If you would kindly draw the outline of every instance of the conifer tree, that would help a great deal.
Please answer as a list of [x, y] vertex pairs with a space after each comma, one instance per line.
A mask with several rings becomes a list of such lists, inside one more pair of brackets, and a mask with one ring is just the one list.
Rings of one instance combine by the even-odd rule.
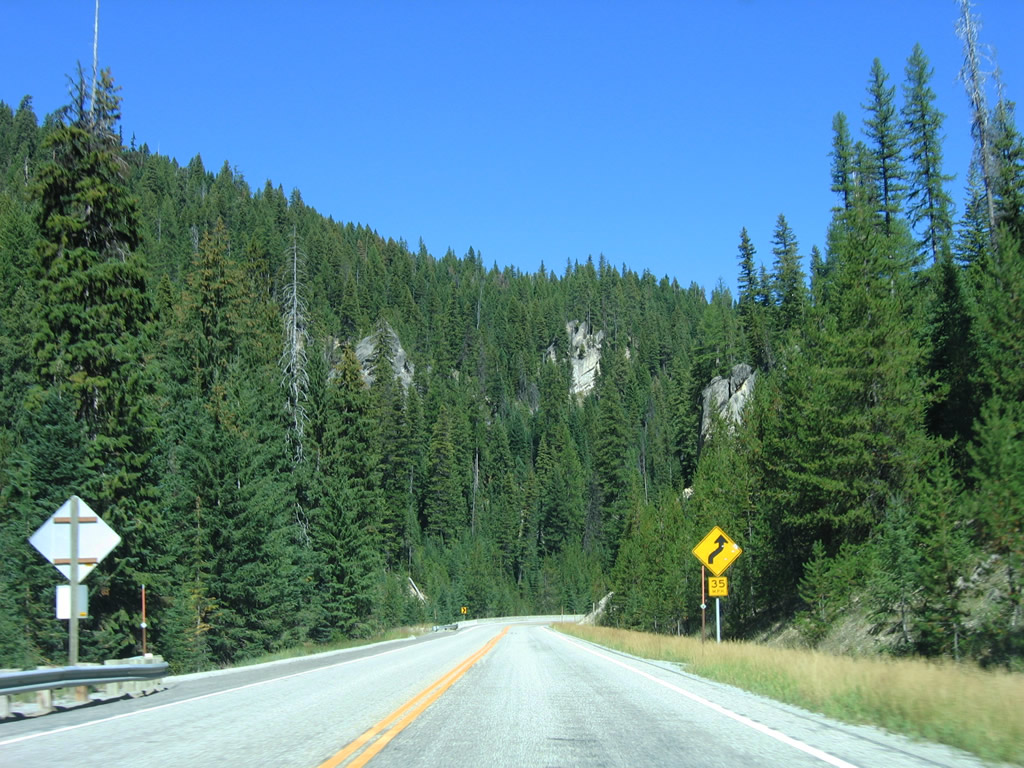
[[542, 437], [536, 463], [539, 494], [539, 542], [542, 553], [559, 553], [573, 541], [581, 541], [584, 520], [584, 503], [582, 469], [576, 453], [576, 449], [566, 425], [560, 420], [550, 432]]
[[918, 515], [921, 532], [921, 543], [914, 575], [915, 584], [921, 591], [921, 604], [915, 613], [915, 626], [918, 650], [929, 656], [942, 655], [960, 660], [966, 631], [964, 603], [969, 582], [968, 567], [971, 555], [968, 524], [969, 510], [965, 507], [962, 487], [953, 477], [950, 468], [940, 463], [927, 477], [927, 490], [921, 494], [922, 502]]
[[781, 213], [778, 217], [772, 242], [775, 259], [772, 276], [772, 292], [778, 320], [777, 327], [780, 332], [785, 333], [798, 328], [803, 319], [807, 306], [807, 297], [806, 276], [800, 262], [797, 239]]
[[625, 363], [617, 354], [613, 359], [612, 352], [605, 359], [607, 364], [602, 373], [599, 389], [598, 420], [596, 427], [594, 458], [594, 469], [599, 492], [599, 502], [601, 526], [600, 537], [609, 567], [613, 563], [631, 506], [631, 492], [635, 487], [635, 472], [631, 454], [630, 430], [619, 382], [615, 374]]
[[932, 377], [934, 396], [927, 413], [930, 433], [952, 442], [951, 456], [955, 475], [964, 480], [968, 465], [966, 448], [972, 437], [979, 407], [978, 388], [975, 379], [978, 367], [976, 338], [972, 328], [974, 322], [966, 275], [949, 255], [945, 255], [934, 265], [933, 294], [929, 310], [930, 343], [929, 348], [928, 371]]
[[103, 71], [90, 99], [83, 75], [72, 86], [73, 103], [59, 113], [59, 121], [44, 143], [44, 152], [52, 159], [40, 169], [34, 193], [38, 201], [39, 240], [35, 250], [39, 300], [32, 343], [39, 388], [31, 399], [55, 391], [72, 402], [76, 420], [85, 426], [87, 441], [82, 484], [77, 490], [123, 538], [120, 555], [124, 564], [110, 585], [110, 599], [96, 602], [107, 653], [120, 653], [133, 644], [129, 606], [134, 606], [137, 574], [145, 572], [158, 530], [149, 501], [151, 445], [147, 412], [151, 387], [145, 364], [152, 312], [143, 263], [137, 251], [139, 238], [137, 206], [127, 187], [126, 169], [116, 125], [119, 118], [119, 97], [108, 70]]
[[371, 615], [375, 607], [376, 589], [383, 564], [381, 526], [384, 514], [384, 498], [380, 488], [379, 455], [375, 452], [378, 442], [371, 416], [370, 400], [361, 376], [359, 365], [351, 348], [347, 345], [328, 385], [319, 472], [315, 478], [317, 483], [316, 506], [310, 510], [310, 534], [315, 552], [314, 557], [327, 623], [321, 630], [329, 636], [364, 636], [369, 632]]
[[452, 543], [468, 523], [468, 511], [461, 481], [462, 468], [459, 464], [456, 442], [456, 427], [448, 406], [442, 404], [432, 429], [427, 455], [424, 503], [425, 531], [443, 542]]
[[774, 363], [770, 323], [768, 310], [761, 298], [763, 290], [754, 260], [756, 251], [748, 236], [746, 228], [742, 228], [740, 235], [739, 256], [740, 265], [738, 310], [753, 364], [760, 369], [770, 369]]
[[736, 363], [743, 362], [743, 338], [739, 320], [733, 308], [732, 294], [721, 280], [712, 292], [711, 299], [702, 313], [698, 328], [693, 373], [698, 392], [709, 383], [714, 376], [727, 374]]
[[954, 253], [956, 260], [967, 272], [969, 284], [973, 287], [974, 279], [979, 274], [988, 258], [991, 246], [985, 196], [979, 169], [977, 164], [972, 162], [969, 169], [967, 189], [963, 215], [958, 223], [954, 244]]
[[868, 86], [869, 101], [863, 106], [869, 113], [865, 120], [865, 132], [870, 141], [877, 177], [880, 207], [879, 211], [882, 215], [884, 230], [887, 235], [893, 233], [894, 219], [900, 215], [906, 191], [906, 177], [902, 157], [902, 148], [904, 141], [904, 131], [899, 121], [896, 107], [894, 103], [895, 86], [888, 86], [888, 75], [882, 67], [880, 60], [876, 58], [873, 63]]
[[840, 203], [839, 209], [844, 210], [849, 209], [852, 203], [851, 197], [855, 186], [854, 149], [846, 116], [843, 112], [837, 112], [833, 119], [833, 139], [831, 155], [832, 160], [831, 165], [832, 189], [839, 197]]
[[1020, 243], [1024, 243], [1024, 139], [1017, 129], [1015, 121], [1015, 104], [1003, 98], [998, 102], [991, 121], [993, 163], [995, 170], [993, 189], [995, 204], [996, 236], [1000, 234], [998, 230], [1002, 226]]
[[906, 139], [907, 160], [910, 166], [906, 195], [906, 206], [910, 226], [919, 232], [918, 248], [934, 263], [951, 248], [953, 203], [945, 189], [945, 183], [954, 178], [942, 173], [942, 126], [945, 116], [933, 105], [936, 97], [929, 84], [933, 72], [920, 44], [916, 44], [906, 66], [906, 81], [903, 87], [904, 103], [901, 112]]

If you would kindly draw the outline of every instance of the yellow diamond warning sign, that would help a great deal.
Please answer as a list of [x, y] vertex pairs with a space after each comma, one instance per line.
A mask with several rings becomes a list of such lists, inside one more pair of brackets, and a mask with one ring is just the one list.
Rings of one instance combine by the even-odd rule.
[[720, 528], [716, 525], [692, 551], [699, 561], [715, 576], [719, 576], [726, 571], [741, 554], [743, 550]]

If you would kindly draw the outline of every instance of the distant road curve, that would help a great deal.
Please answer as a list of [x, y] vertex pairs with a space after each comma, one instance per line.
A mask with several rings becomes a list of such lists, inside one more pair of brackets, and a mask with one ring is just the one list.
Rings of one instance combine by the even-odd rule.
[[105, 768], [227, 765], [303, 767], [334, 766], [686, 766], [744, 768], [762, 766], [976, 768], [983, 763], [943, 746], [916, 743], [875, 729], [847, 726], [683, 673], [674, 665], [646, 662], [562, 635], [540, 624], [504, 622], [465, 624], [459, 630], [246, 669], [168, 679], [168, 689], [150, 697], [0, 724], [0, 766], [98, 765]]

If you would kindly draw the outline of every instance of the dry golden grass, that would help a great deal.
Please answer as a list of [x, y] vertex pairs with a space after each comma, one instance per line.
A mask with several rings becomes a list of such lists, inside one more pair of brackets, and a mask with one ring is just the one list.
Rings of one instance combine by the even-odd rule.
[[566, 633], [641, 657], [685, 663], [687, 671], [852, 723], [869, 724], [963, 749], [985, 759], [1024, 764], [1024, 674], [981, 670], [973, 665], [911, 659], [861, 658], [834, 656], [808, 650], [786, 649], [739, 642], [702, 643], [696, 638], [656, 635], [609, 628], [564, 624], [557, 627]]

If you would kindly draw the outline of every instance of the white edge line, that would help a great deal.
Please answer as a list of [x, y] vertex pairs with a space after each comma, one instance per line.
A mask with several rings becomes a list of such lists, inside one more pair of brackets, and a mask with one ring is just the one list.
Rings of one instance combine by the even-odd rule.
[[750, 728], [838, 768], [858, 768], [857, 766], [778, 731], [732, 711], [718, 704], [614, 658], [573, 640], [562, 634], [548, 628], [551, 633], [568, 643], [580, 649], [649, 680]]
[[282, 676], [181, 700], [158, 705], [135, 711], [112, 716], [87, 722], [46, 731], [35, 733], [0, 741], [0, 747], [75, 730], [161, 710], [187, 703], [199, 701], [219, 696], [297, 677], [315, 672], [322, 671], [406, 650], [410, 645], [374, 654], [365, 656]]

